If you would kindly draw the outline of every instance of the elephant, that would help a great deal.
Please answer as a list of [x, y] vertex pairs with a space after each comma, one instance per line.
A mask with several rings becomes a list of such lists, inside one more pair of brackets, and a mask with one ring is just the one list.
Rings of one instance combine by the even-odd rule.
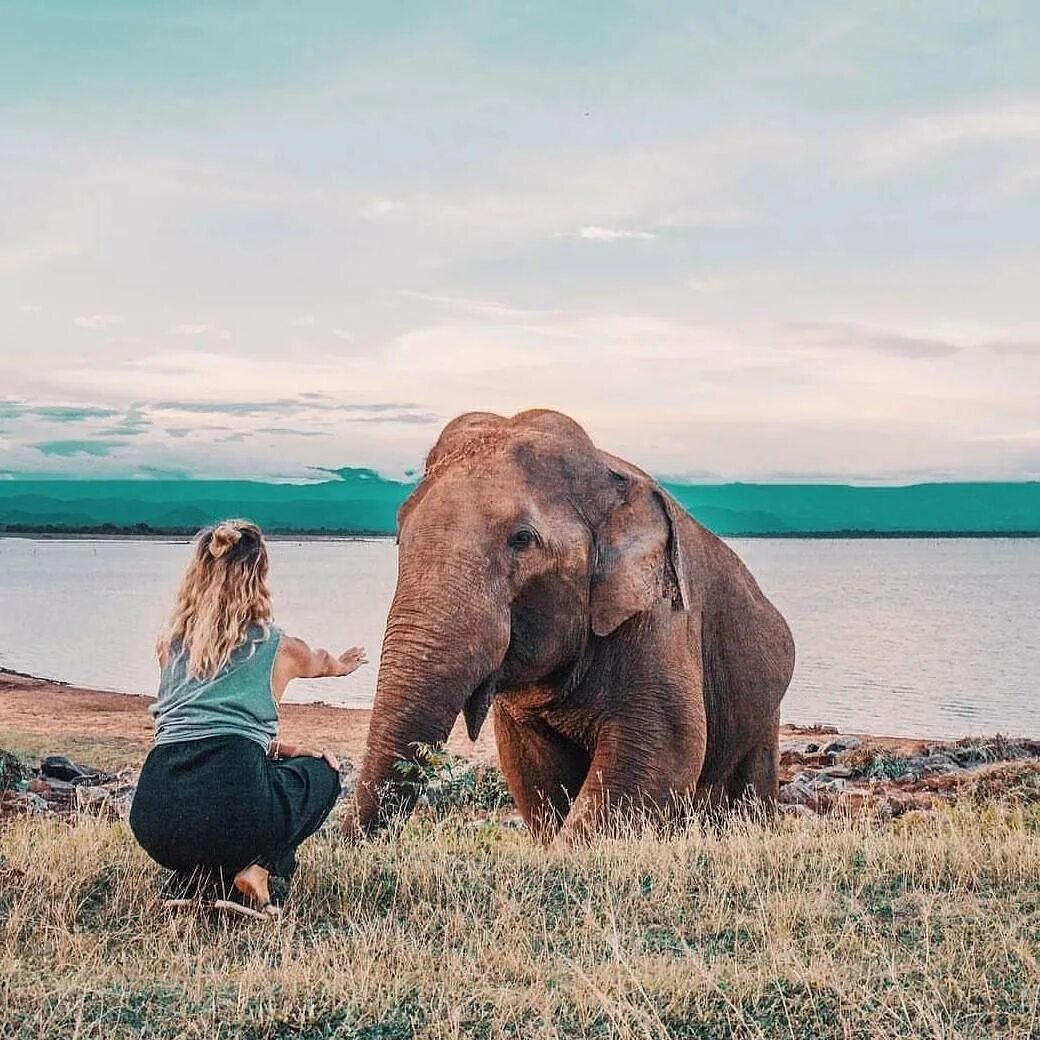
[[387, 622], [368, 739], [357, 788], [354, 830], [373, 834], [390, 811], [409, 810], [416, 793], [400, 783], [395, 762], [416, 757], [416, 744], [444, 742], [461, 712], [473, 741], [491, 711], [502, 773], [521, 815], [538, 840], [568, 842], [593, 835], [631, 811], [665, 812], [680, 799], [713, 811], [749, 798], [769, 807], [777, 800], [779, 706], [793, 673], [794, 643], [787, 624], [731, 548], [693, 519], [646, 472], [597, 448], [579, 423], [556, 411], [537, 409], [507, 417], [478, 411], [451, 420], [427, 456], [423, 477], [398, 512], [399, 575]]

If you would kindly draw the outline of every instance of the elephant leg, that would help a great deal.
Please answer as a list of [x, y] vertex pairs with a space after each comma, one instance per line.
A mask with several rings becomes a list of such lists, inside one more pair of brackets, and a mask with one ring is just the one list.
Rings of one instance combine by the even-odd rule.
[[752, 800], [768, 807], [775, 805], [778, 796], [779, 778], [779, 757], [778, 746], [757, 746], [751, 749], [738, 765], [731, 775], [727, 784], [728, 799], [732, 804]]
[[674, 746], [675, 734], [664, 730], [655, 732], [653, 727], [637, 731], [623, 727], [608, 727], [597, 742], [586, 780], [559, 835], [564, 843], [584, 840], [626, 816], [637, 819], [648, 816], [659, 821], [681, 810], [681, 799], [693, 795], [703, 759], [703, 740], [695, 740]]
[[511, 793], [526, 824], [540, 841], [551, 841], [566, 817], [586, 778], [589, 766], [589, 756], [584, 749], [550, 728], [544, 721], [534, 716], [524, 717], [522, 721], [514, 718], [500, 702], [494, 705], [494, 726], [500, 765]]

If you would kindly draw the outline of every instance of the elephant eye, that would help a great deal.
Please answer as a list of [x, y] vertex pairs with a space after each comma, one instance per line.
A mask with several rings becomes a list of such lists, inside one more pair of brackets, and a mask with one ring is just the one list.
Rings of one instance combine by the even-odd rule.
[[536, 534], [530, 528], [521, 528], [512, 534], [508, 541], [510, 548], [516, 551], [522, 551], [530, 548], [536, 544], [537, 540]]

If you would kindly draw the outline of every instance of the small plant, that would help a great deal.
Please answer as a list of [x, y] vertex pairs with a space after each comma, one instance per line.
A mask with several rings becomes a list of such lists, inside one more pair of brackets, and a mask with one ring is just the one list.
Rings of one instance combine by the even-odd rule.
[[0, 748], [0, 791], [11, 790], [22, 790], [34, 774], [34, 770], [22, 759], [14, 753]]
[[473, 763], [451, 753], [441, 744], [416, 743], [412, 745], [415, 753], [412, 759], [399, 759], [394, 765], [394, 771], [402, 787], [414, 796], [418, 804], [425, 805], [444, 815], [456, 809], [494, 811], [512, 803], [501, 772], [492, 766]]
[[878, 779], [899, 780], [910, 770], [910, 760], [905, 756], [891, 753], [884, 750], [878, 750], [873, 756], [872, 760], [863, 771], [865, 776]]

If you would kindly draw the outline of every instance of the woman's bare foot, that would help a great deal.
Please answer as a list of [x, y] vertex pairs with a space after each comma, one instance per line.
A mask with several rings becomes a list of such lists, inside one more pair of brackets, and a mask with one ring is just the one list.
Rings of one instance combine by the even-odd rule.
[[262, 909], [270, 905], [269, 880], [269, 872], [257, 864], [253, 864], [237, 873], [234, 878], [233, 883], [236, 890], [257, 907]]

